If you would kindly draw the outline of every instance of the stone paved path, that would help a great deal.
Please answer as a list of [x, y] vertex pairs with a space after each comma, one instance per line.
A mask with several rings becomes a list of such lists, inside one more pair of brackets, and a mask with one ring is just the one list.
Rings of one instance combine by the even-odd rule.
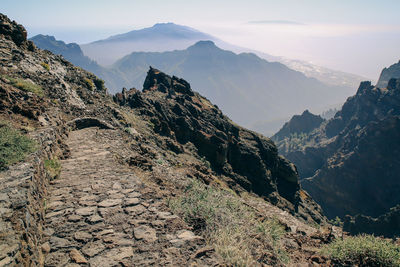
[[169, 212], [160, 198], [126, 166], [118, 163], [112, 152], [125, 146], [118, 132], [113, 130], [100, 130], [96, 128], [88, 128], [82, 130], [71, 132], [67, 144], [71, 151], [71, 155], [68, 159], [61, 161], [62, 169], [60, 177], [52, 182], [46, 206], [46, 225], [45, 232], [47, 242], [42, 245], [45, 256], [45, 266], [183, 266], [211, 266], [216, 264], [213, 254], [207, 252], [202, 238], [194, 235], [181, 220]]

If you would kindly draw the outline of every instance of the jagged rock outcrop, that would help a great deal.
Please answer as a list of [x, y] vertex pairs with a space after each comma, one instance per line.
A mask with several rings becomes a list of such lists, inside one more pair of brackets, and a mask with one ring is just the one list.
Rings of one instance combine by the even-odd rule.
[[[152, 122], [155, 132], [168, 137], [182, 145], [189, 143], [193, 143], [201, 156], [205, 157], [215, 171], [230, 178], [230, 183], [233, 188], [238, 186], [263, 196], [279, 206], [288, 208], [291, 212], [308, 208], [299, 196], [300, 189], [295, 166], [284, 158], [278, 155], [277, 150], [272, 141], [258, 134], [238, 126], [233, 123], [215, 106], [211, 104], [208, 100], [192, 90], [189, 83], [175, 76], [171, 77], [151, 67], [144, 82], [143, 93], [135, 89], [115, 95], [115, 100], [122, 105], [127, 105], [134, 109], [138, 110]], [[318, 220], [317, 211], [314, 218]]]
[[399, 62], [394, 64], [387, 68], [384, 68], [381, 73], [378, 81], [376, 85], [377, 87], [381, 88], [385, 88], [388, 84], [390, 79], [395, 78], [397, 79], [400, 78], [400, 60]]
[[308, 134], [313, 130], [319, 127], [324, 120], [321, 116], [312, 114], [307, 109], [300, 115], [294, 115], [289, 122], [285, 123], [283, 127], [273, 136], [270, 138], [274, 141], [277, 142], [293, 134], [299, 134], [303, 133]]
[[400, 169], [400, 80], [390, 79], [387, 88], [380, 88], [372, 86], [370, 82], [362, 82], [355, 96], [349, 98], [334, 118], [324, 123], [305, 138], [304, 144], [291, 151], [282, 150], [285, 156], [297, 165], [302, 179], [301, 184], [322, 207], [326, 215], [331, 218], [338, 216], [343, 218], [347, 214], [353, 215], [360, 214], [376, 217], [388, 212], [391, 208], [400, 203], [400, 182], [398, 174]]
[[20, 46], [27, 43], [27, 32], [24, 27], [20, 24], [19, 24], [14, 21], [10, 21], [5, 15], [1, 14], [0, 15], [0, 33], [5, 39], [12, 40], [16, 45]]

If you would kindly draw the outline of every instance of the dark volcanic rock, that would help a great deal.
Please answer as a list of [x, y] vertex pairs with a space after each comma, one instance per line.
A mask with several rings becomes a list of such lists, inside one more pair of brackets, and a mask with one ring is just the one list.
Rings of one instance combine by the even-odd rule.
[[302, 179], [301, 184], [321, 206], [328, 217], [332, 218], [336, 216], [343, 217], [348, 214], [353, 215], [360, 214], [377, 217], [389, 211], [393, 207], [400, 203], [400, 182], [399, 178], [400, 164], [400, 80], [391, 79], [387, 87], [382, 89], [372, 86], [370, 82], [362, 82], [355, 96], [349, 98], [334, 118], [324, 123], [305, 138], [306, 140], [302, 146], [289, 146], [292, 150], [281, 150], [286, 157], [296, 164]]
[[343, 217], [347, 214], [354, 215], [359, 213], [375, 217], [387, 212], [390, 208], [400, 203], [400, 181], [398, 175], [400, 171], [400, 116], [390, 116], [383, 120], [369, 123], [359, 131], [352, 131], [345, 136], [337, 139], [340, 141], [338, 149], [332, 154], [314, 176], [303, 180], [302, 185], [321, 206], [329, 217], [339, 216]]
[[289, 122], [285, 123], [283, 127], [273, 136], [270, 138], [276, 142], [281, 140], [288, 136], [294, 134], [309, 133], [313, 130], [319, 127], [324, 120], [321, 116], [312, 114], [307, 109], [300, 115], [294, 115]]
[[11, 22], [5, 15], [1, 14], [0, 15], [0, 33], [2, 36], [3, 34], [6, 39], [13, 40], [15, 44], [19, 46], [27, 43], [27, 32], [23, 26], [19, 24], [14, 21]]
[[383, 88], [387, 87], [390, 79], [395, 78], [397, 79], [400, 78], [400, 60], [399, 62], [394, 64], [387, 68], [384, 68], [381, 73], [380, 77], [376, 86], [382, 88]]
[[[140, 110], [141, 114], [147, 116], [153, 125], [156, 132], [184, 144], [190, 142], [194, 144], [198, 150], [199, 155], [205, 157], [211, 164], [213, 170], [230, 178], [232, 187], [239, 185], [243, 188], [265, 197], [277, 205], [293, 211], [297, 210], [300, 206], [304, 209], [308, 209], [302, 201], [299, 195], [300, 187], [296, 169], [294, 165], [282, 157], [278, 156], [277, 149], [272, 141], [258, 134], [235, 125], [215, 106], [211, 104], [208, 100], [192, 90], [186, 81], [175, 76], [171, 77], [151, 67], [144, 83], [143, 93], [135, 89], [117, 94], [114, 98], [118, 103], [128, 105], [132, 108]], [[317, 212], [313, 215], [318, 217]]]

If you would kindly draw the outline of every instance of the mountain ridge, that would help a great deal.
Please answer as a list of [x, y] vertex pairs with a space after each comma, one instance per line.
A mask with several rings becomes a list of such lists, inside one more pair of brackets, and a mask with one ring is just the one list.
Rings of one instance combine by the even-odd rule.
[[[259, 51], [230, 44], [213, 36], [190, 27], [171, 23], [163, 23], [160, 25], [169, 25], [170, 35], [173, 28], [178, 33], [184, 30], [186, 33], [191, 32], [190, 38], [191, 42], [174, 43], [174, 46], [169, 44], [171, 37], [160, 41], [158, 37], [159, 46], [153, 47], [154, 43], [153, 37], [149, 36], [151, 41], [147, 41], [147, 46], [140, 43], [130, 42], [130, 46], [123, 46], [124, 52], [106, 59], [105, 65], [109, 65], [126, 55], [132, 52], [161, 52], [186, 49], [194, 43], [201, 40], [212, 40], [219, 46], [226, 50], [230, 50], [236, 53], [253, 53], [266, 60], [280, 62], [297, 71], [303, 72], [306, 76], [316, 78], [325, 83], [336, 86], [346, 86], [350, 88], [355, 88], [361, 81], [367, 79], [358, 75], [347, 73], [319, 66], [300, 60], [294, 59], [290, 59], [280, 56], [275, 56]], [[96, 41], [91, 43], [81, 45], [84, 52], [92, 58], [103, 64], [102, 60], [104, 56], [104, 49], [89, 45], [98, 42]], [[145, 29], [134, 30], [124, 34], [115, 35], [110, 37], [118, 36], [126, 38], [127, 35], [131, 34], [135, 35], [145, 30], [148, 35], [154, 29], [154, 36], [160, 36], [160, 33], [155, 30], [157, 23], [151, 27], [143, 28]], [[118, 50], [110, 46], [106, 48], [109, 54], [113, 50]], [[104, 43], [105, 39], [99, 41]], [[88, 48], [91, 47], [92, 51]]]
[[[254, 122], [261, 120], [268, 120], [289, 116], [293, 113], [311, 107], [321, 107], [344, 100], [348, 94], [347, 90], [340, 87], [330, 87], [313, 78], [308, 78], [301, 73], [293, 70], [278, 62], [269, 62], [252, 53], [243, 53], [237, 54], [220, 48], [210, 41], [200, 41], [185, 50], [178, 50], [166, 52], [134, 52], [116, 62], [113, 67], [126, 75], [125, 79], [130, 80], [128, 84], [142, 84], [144, 80], [144, 71], [148, 66], [152, 66], [174, 75], [186, 77], [194, 87], [218, 105], [235, 121], [248, 127]], [[298, 100], [293, 102], [294, 97]]]
[[345, 228], [353, 233], [365, 232], [392, 236], [397, 234], [398, 220], [398, 209], [389, 210], [400, 203], [398, 173], [399, 160], [400, 104], [400, 79], [389, 79], [387, 87], [381, 88], [374, 86], [369, 82], [362, 82], [354, 96], [350, 97], [332, 119], [323, 122], [316, 128], [303, 136], [281, 136], [277, 142], [280, 152], [289, 159], [296, 164], [301, 178], [301, 184], [321, 206], [328, 218], [340, 217], [344, 219], [346, 215]]

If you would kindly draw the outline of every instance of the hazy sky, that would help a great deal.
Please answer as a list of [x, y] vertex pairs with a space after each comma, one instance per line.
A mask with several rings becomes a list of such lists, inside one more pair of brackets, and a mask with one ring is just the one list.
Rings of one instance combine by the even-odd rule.
[[375, 80], [383, 67], [391, 65], [400, 59], [400, 0], [248, 0], [244, 1], [226, 0], [203, 0], [199, 1], [185, 0], [71, 0], [67, 1], [55, 0], [0, 0], [0, 11], [27, 27], [30, 37], [39, 33], [55, 35], [59, 39], [69, 42], [84, 43], [107, 37], [112, 34], [121, 33], [131, 30], [151, 26], [158, 22], [172, 22], [196, 28], [233, 44], [258, 50], [274, 55], [309, 61], [324, 66], [365, 76]]

